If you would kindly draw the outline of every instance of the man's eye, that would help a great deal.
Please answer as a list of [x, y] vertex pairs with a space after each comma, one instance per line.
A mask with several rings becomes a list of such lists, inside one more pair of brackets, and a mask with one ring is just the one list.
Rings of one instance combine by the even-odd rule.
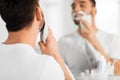
[[81, 8], [84, 8], [86, 6], [84, 5], [80, 5]]

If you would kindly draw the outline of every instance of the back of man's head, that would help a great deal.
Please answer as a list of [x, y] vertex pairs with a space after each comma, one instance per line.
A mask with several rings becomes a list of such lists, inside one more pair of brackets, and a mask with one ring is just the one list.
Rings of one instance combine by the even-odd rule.
[[38, 7], [39, 5], [39, 0], [0, 0], [0, 13], [3, 20], [5, 21], [7, 29], [9, 32], [15, 32], [21, 30], [27, 26], [31, 24], [34, 18], [34, 11], [37, 5]]

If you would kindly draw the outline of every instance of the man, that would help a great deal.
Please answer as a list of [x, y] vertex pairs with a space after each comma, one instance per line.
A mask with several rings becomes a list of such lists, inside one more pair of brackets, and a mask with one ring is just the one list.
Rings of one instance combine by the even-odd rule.
[[[101, 58], [99, 57], [103, 55], [107, 62], [113, 63], [114, 61], [114, 59], [110, 57], [113, 57], [115, 55], [120, 55], [120, 43], [118, 37], [117, 37], [114, 35], [105, 33], [105, 32], [98, 30], [95, 24], [96, 7], [96, 3], [95, 0], [74, 0], [72, 4], [72, 16], [73, 14], [76, 19], [74, 19], [75, 24], [78, 26], [78, 29], [74, 32], [68, 35], [67, 35], [61, 39], [59, 41], [60, 52], [65, 62], [73, 73], [76, 78], [80, 76], [80, 73], [85, 71], [87, 69], [92, 70], [90, 69], [96, 68], [97, 64], [96, 65], [97, 61]], [[119, 66], [120, 68], [120, 63], [118, 60], [115, 64], [115, 71], [114, 71], [116, 75], [120, 75], [120, 71]], [[81, 17], [83, 16], [82, 12], [86, 13], [86, 14], [91, 16], [91, 25], [88, 23], [89, 22]], [[80, 13], [75, 15], [74, 14], [76, 13]], [[80, 17], [80, 20], [76, 20], [79, 19]], [[83, 27], [84, 25], [84, 29]]]
[[41, 51], [45, 54], [36, 54], [34, 50], [36, 38], [39, 31], [43, 28], [44, 20], [43, 14], [41, 9], [39, 6], [39, 0], [0, 0], [0, 14], [3, 20], [5, 21], [7, 30], [8, 30], [8, 37], [6, 41], [1, 43], [0, 44], [0, 80], [71, 80], [71, 77], [67, 70], [63, 61], [59, 53], [58, 47], [55, 39], [52, 34], [51, 30], [49, 28], [49, 33], [48, 35], [46, 44], [44, 44], [41, 42], [39, 42], [39, 46], [41, 47]]

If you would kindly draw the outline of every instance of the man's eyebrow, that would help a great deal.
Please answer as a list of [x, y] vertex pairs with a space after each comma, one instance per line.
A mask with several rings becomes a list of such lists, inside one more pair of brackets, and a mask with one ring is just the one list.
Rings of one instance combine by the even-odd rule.
[[83, 1], [79, 1], [79, 3], [82, 3], [83, 4], [87, 2]]

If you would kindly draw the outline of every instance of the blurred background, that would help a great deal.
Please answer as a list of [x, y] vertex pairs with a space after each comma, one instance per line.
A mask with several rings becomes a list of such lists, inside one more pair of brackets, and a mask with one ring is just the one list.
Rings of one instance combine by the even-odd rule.
[[[55, 38], [58, 40], [65, 35], [70, 33], [71, 32], [72, 32], [77, 29], [77, 27], [73, 22], [71, 14], [71, 2], [72, 4], [73, 0], [40, 0], [40, 4], [43, 10], [45, 16], [45, 20], [46, 22], [53, 31]], [[119, 31], [120, 33], [120, 21], [119, 23], [120, 19], [120, 0], [96, 0], [97, 6], [97, 7], [96, 24], [98, 28], [106, 32], [116, 34], [120, 34]], [[8, 34], [5, 27], [5, 23], [3, 22], [1, 18], [0, 19], [0, 42], [5, 40], [6, 39]], [[38, 42], [39, 38], [39, 36], [37, 39]]]

